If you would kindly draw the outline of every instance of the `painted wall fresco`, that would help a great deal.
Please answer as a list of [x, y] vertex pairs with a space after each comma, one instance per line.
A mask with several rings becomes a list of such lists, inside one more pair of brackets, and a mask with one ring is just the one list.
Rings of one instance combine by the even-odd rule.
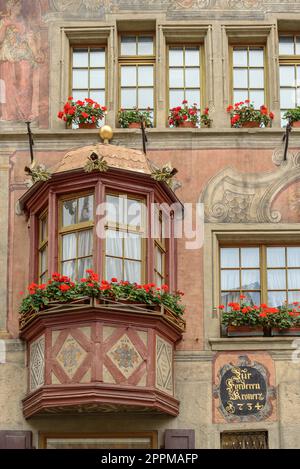
[[32, 2], [25, 0], [0, 0], [0, 121], [22, 121], [38, 121], [39, 125], [43, 127], [47, 126], [48, 114], [48, 85], [47, 81], [48, 73], [48, 45], [47, 28], [42, 19], [43, 10], [46, 6], [44, 2], [36, 1]]

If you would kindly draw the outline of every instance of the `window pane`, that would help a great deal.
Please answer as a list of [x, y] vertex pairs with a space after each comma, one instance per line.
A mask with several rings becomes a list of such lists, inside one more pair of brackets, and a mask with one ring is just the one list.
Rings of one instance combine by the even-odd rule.
[[140, 227], [142, 223], [142, 215], [143, 205], [140, 201], [128, 198], [124, 200], [124, 222], [131, 226]]
[[184, 70], [180, 68], [173, 68], [169, 69], [169, 85], [171, 88], [174, 87], [184, 87]]
[[90, 67], [105, 67], [105, 49], [91, 49], [90, 54]]
[[126, 258], [135, 259], [141, 260], [141, 236], [136, 234], [131, 233], [127, 233], [124, 238], [124, 240], [125, 250], [124, 255]]
[[88, 67], [88, 50], [86, 49], [73, 49], [73, 57], [72, 55], [73, 64], [72, 62], [73, 67]]
[[194, 104], [195, 102], [197, 105], [199, 109], [201, 104], [200, 99], [200, 90], [196, 90], [186, 89], [185, 96], [185, 98], [190, 106]]
[[112, 230], [107, 230], [106, 233], [106, 254], [109, 255], [117, 257], [122, 257], [123, 253], [123, 233]]
[[290, 108], [295, 108], [296, 106], [296, 100], [295, 89], [280, 89], [280, 98], [281, 108], [289, 109]]
[[249, 69], [249, 88], [264, 88], [264, 70], [262, 69]]
[[260, 257], [259, 252], [259, 248], [253, 247], [255, 248], [241, 248], [241, 266], [244, 267], [259, 267]]
[[47, 218], [43, 218], [45, 219], [41, 219], [40, 223], [41, 225], [41, 237], [40, 241], [42, 241], [46, 240], [48, 236], [47, 229]]
[[300, 66], [298, 66], [296, 67], [297, 71], [297, 77], [296, 82], [297, 86], [300, 86]]
[[221, 289], [224, 290], [235, 290], [240, 289], [239, 270], [225, 270], [221, 271]]
[[288, 292], [288, 301], [289, 303], [298, 302], [300, 303], [300, 291], [296, 291], [294, 292]]
[[234, 103], [239, 103], [237, 102], [245, 101], [245, 99], [248, 99], [248, 91], [246, 90], [234, 90]]
[[300, 269], [291, 269], [289, 270], [288, 271], [288, 289], [300, 289]]
[[[74, 101], [75, 101], [79, 100], [84, 101], [84, 100], [88, 95], [88, 90], [72, 90], [72, 94]], [[93, 97], [92, 99], [94, 99]]]
[[78, 234], [78, 257], [86, 257], [91, 255], [93, 250], [93, 234], [92, 230], [86, 230], [84, 231], [80, 231]]
[[151, 65], [149, 66], [139, 66], [138, 69], [138, 85], [141, 86], [153, 86], [153, 66]]
[[88, 88], [88, 70], [81, 69], [83, 70], [73, 70], [72, 87], [75, 88]]
[[137, 82], [137, 73], [136, 66], [122, 66], [121, 69], [121, 86], [136, 86]]
[[239, 267], [239, 248], [221, 248], [221, 268]]
[[148, 107], [153, 108], [153, 89], [145, 88], [139, 88], [138, 93], [138, 107], [142, 109], [146, 109]]
[[105, 88], [105, 70], [103, 69], [93, 69], [95, 70], [90, 70], [90, 88]]
[[93, 216], [93, 196], [92, 195], [88, 196], [79, 198], [78, 203], [78, 213], [79, 223], [82, 222], [92, 221], [94, 217]]
[[183, 60], [183, 49], [181, 48], [170, 48], [169, 51], [169, 65], [172, 66], [183, 66], [184, 61]]
[[259, 305], [261, 302], [260, 296], [260, 292], [242, 292], [244, 293], [246, 297], [246, 301], [250, 303], [252, 305]]
[[123, 279], [122, 270], [122, 260], [109, 257], [106, 257], [106, 278], [109, 282], [113, 276], [119, 280], [125, 280]]
[[267, 267], [284, 267], [285, 265], [285, 248], [283, 247], [268, 247], [267, 250]]
[[279, 39], [279, 54], [282, 55], [293, 55], [294, 53], [294, 37], [292, 36], [280, 36]]
[[67, 260], [76, 258], [76, 236], [75, 232], [70, 234], [64, 235], [62, 238], [62, 260]]
[[285, 291], [282, 291], [278, 292], [268, 292], [268, 305], [271, 307], [281, 307], [286, 299], [286, 293]]
[[264, 91], [256, 91], [250, 90], [249, 94], [249, 98], [251, 102], [252, 100], [254, 104], [254, 107], [258, 109], [260, 106], [264, 104], [265, 100], [264, 95]]
[[225, 309], [227, 310], [231, 309], [228, 307], [228, 303], [233, 302], [239, 303], [240, 301], [240, 293], [239, 291], [237, 292], [222, 292], [221, 297], [221, 303], [225, 305]]
[[62, 265], [62, 274], [67, 276], [71, 278], [69, 279], [75, 280], [75, 260], [71, 260], [73, 261], [63, 262]]
[[170, 108], [176, 107], [181, 105], [184, 98], [184, 94], [183, 90], [170, 90]]
[[130, 88], [128, 89], [122, 89], [121, 92], [121, 107], [127, 109], [132, 108], [137, 106], [136, 93], [136, 88]]
[[200, 77], [199, 68], [189, 68], [185, 70], [185, 86], [188, 87], [199, 87], [200, 85]]
[[121, 55], [136, 55], [137, 52], [136, 47], [136, 36], [122, 36], [121, 39]]
[[273, 270], [268, 270], [267, 276], [268, 280], [268, 289], [271, 290], [276, 290], [285, 289], [286, 287], [286, 271], [284, 270], [275, 269]]
[[124, 263], [125, 271], [124, 280], [134, 283], [135, 282], [140, 283], [141, 281], [141, 264], [140, 262], [130, 261], [125, 261]]
[[295, 53], [296, 55], [300, 55], [300, 36], [296, 36], [296, 49]]
[[234, 49], [233, 52], [233, 66], [246, 66], [248, 65], [247, 60], [247, 50], [245, 49]]
[[44, 248], [44, 249], [40, 251], [40, 272], [42, 273], [46, 271], [47, 269], [46, 265], [47, 261], [47, 248]]
[[162, 269], [163, 265], [163, 260], [162, 262], [163, 256], [161, 251], [157, 246], [155, 249], [155, 264], [156, 270], [160, 273], [164, 272], [163, 271]]
[[233, 74], [233, 80], [234, 88], [248, 88], [248, 74], [247, 69], [234, 69]]
[[185, 51], [185, 66], [199, 66], [199, 48], [186, 48]]
[[287, 250], [287, 265], [290, 267], [300, 267], [300, 247], [288, 247]]
[[77, 222], [77, 199], [73, 200], [68, 200], [63, 202], [63, 213], [62, 222], [63, 226], [67, 226], [78, 223]]
[[263, 67], [264, 65], [264, 53], [263, 49], [250, 49], [249, 52], [249, 66], [252, 67]]
[[293, 66], [287, 66], [284, 65], [280, 66], [280, 85], [283, 86], [295, 86], [295, 67]]
[[107, 195], [106, 198], [106, 220], [111, 222], [118, 223], [122, 223], [124, 222], [123, 215], [123, 198], [116, 196], [111, 195]]
[[242, 270], [241, 274], [242, 276], [242, 283], [241, 290], [255, 290], [260, 289], [260, 271], [258, 270]]
[[97, 102], [99, 104], [104, 105], [105, 103], [105, 91], [97, 90], [92, 90], [94, 91], [90, 91], [90, 98]]
[[153, 55], [153, 37], [151, 36], [142, 36], [138, 37], [138, 55]]
[[86, 270], [91, 269], [92, 267], [92, 258], [90, 257], [82, 259], [80, 259], [78, 261], [78, 277], [79, 279], [87, 277], [86, 276]]

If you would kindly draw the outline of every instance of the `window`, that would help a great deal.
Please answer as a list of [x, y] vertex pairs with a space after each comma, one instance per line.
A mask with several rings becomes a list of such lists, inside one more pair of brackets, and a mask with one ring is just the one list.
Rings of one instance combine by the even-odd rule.
[[59, 244], [61, 272], [73, 279], [79, 279], [85, 276], [85, 271], [92, 267], [93, 243], [94, 200], [93, 195], [84, 195], [80, 196], [61, 200], [60, 207], [60, 246]]
[[70, 434], [66, 435], [62, 434], [42, 434], [40, 440], [40, 445], [42, 448], [53, 449], [146, 449], [157, 448], [157, 436], [156, 432], [146, 432], [144, 433], [123, 433], [107, 434]]
[[71, 93], [75, 101], [80, 99], [83, 100], [87, 97], [92, 99], [102, 105], [105, 105], [105, 85], [106, 81], [105, 64], [106, 59], [105, 56], [105, 47], [86, 47], [82, 48], [74, 47], [72, 50], [72, 70]]
[[46, 283], [48, 276], [48, 213], [44, 212], [39, 219], [39, 244], [38, 248], [39, 266], [38, 270], [39, 274], [38, 273], [39, 279], [39, 283]]
[[137, 35], [133, 36], [125, 35], [120, 36], [120, 55], [119, 59], [120, 73], [120, 107], [124, 109], [130, 109], [137, 107], [141, 110], [149, 109], [154, 113], [154, 61], [155, 63], [153, 35]]
[[201, 70], [200, 66], [201, 62], [201, 46], [194, 46], [169, 46], [168, 53], [169, 79], [169, 108], [180, 106], [183, 100], [187, 100], [190, 105], [196, 103], [199, 110], [201, 106]]
[[240, 432], [234, 431], [232, 432], [225, 432], [221, 433], [221, 449], [268, 449], [268, 432], [264, 431], [246, 431]]
[[220, 275], [221, 293], [221, 302], [227, 306], [228, 302], [239, 302], [240, 294], [244, 294], [251, 304], [267, 303], [270, 307], [279, 307], [286, 301], [290, 304], [297, 301], [300, 302], [300, 246], [267, 246], [266, 245], [253, 247], [222, 247], [220, 251], [220, 261], [221, 271]]
[[265, 83], [264, 51], [264, 47], [244, 46], [246, 47], [232, 47], [232, 54], [233, 92], [233, 103], [244, 101], [247, 99], [254, 103], [254, 106], [257, 110], [261, 105], [266, 104]]
[[156, 214], [155, 224], [156, 222], [156, 234], [154, 243], [155, 257], [155, 265], [154, 269], [155, 275], [155, 282], [157, 285], [159, 287], [165, 283], [165, 279], [166, 275], [165, 271], [166, 259], [166, 243], [164, 231], [164, 221], [162, 211], [157, 210], [155, 216]]
[[143, 200], [125, 195], [113, 194], [107, 194], [106, 199], [107, 206], [106, 227], [105, 260], [105, 273], [108, 280], [115, 277], [119, 280], [141, 283], [145, 277], [144, 273], [145, 229], [145, 208]]
[[[295, 108], [300, 105], [300, 36], [295, 36], [291, 35], [289, 36], [279, 36], [279, 59], [280, 63], [279, 67], [280, 77], [280, 98], [281, 118], [286, 110]], [[282, 125], [286, 125], [286, 121], [282, 119]]]

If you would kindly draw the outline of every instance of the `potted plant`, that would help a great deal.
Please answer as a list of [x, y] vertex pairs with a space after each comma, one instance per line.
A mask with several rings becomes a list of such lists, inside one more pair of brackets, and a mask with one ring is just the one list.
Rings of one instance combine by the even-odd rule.
[[247, 300], [245, 295], [240, 296], [241, 301], [228, 303], [229, 309], [225, 311], [225, 306], [221, 304], [218, 308], [222, 313], [222, 324], [226, 329], [227, 336], [231, 337], [240, 336], [253, 336], [262, 335], [266, 336], [277, 335], [300, 335], [300, 320], [300, 314], [299, 303], [294, 303], [292, 308], [286, 304], [279, 308], [267, 306], [267, 304], [253, 305]]
[[195, 128], [199, 121], [199, 117], [198, 113], [197, 104], [195, 103], [190, 107], [187, 100], [182, 100], [182, 106], [175, 107], [171, 109], [169, 115], [168, 122], [171, 127], [182, 127]]
[[209, 116], [209, 109], [210, 108], [206, 107], [203, 112], [200, 116], [200, 123], [201, 127], [208, 128], [212, 127], [211, 126], [212, 120]]
[[100, 120], [102, 120], [107, 110], [106, 106], [102, 106], [95, 101], [86, 97], [84, 101], [78, 100], [75, 102], [72, 96], [70, 96], [64, 106], [63, 111], [58, 112], [58, 118], [63, 120], [70, 126], [73, 124], [78, 125], [79, 128], [96, 128]]
[[300, 106], [299, 106], [294, 109], [290, 109], [283, 114], [283, 119], [286, 119], [291, 123], [292, 127], [300, 127]]
[[51, 278], [47, 283], [41, 284], [31, 283], [28, 287], [28, 295], [23, 298], [20, 307], [20, 319], [21, 327], [39, 312], [46, 310], [55, 305], [79, 302], [84, 302], [92, 300], [98, 302], [108, 302], [113, 304], [117, 302], [143, 305], [151, 309], [163, 306], [173, 314], [175, 318], [180, 318], [184, 312], [184, 307], [181, 302], [181, 297], [183, 293], [179, 291], [171, 292], [166, 284], [159, 287], [152, 283], [142, 285], [125, 281], [119, 281], [113, 277], [111, 281], [103, 280], [100, 281], [98, 275], [92, 270], [88, 268], [86, 278], [83, 278], [73, 283], [70, 278], [57, 272], [53, 273]]
[[274, 118], [274, 114], [268, 111], [267, 107], [264, 105], [261, 106], [259, 110], [254, 108], [254, 105], [247, 98], [247, 100], [230, 105], [227, 107], [227, 111], [230, 115], [231, 119], [231, 126], [235, 128], [248, 127], [264, 127], [271, 126], [272, 121]]
[[118, 119], [119, 123], [122, 128], [141, 128], [141, 121], [145, 127], [152, 127], [151, 112], [150, 107], [146, 111], [142, 111], [135, 107], [135, 108], [127, 110], [121, 108], [118, 114]]

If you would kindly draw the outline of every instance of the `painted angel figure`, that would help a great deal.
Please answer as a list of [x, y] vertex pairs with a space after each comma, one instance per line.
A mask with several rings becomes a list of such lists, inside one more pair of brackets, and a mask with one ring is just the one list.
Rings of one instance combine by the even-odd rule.
[[38, 108], [34, 101], [34, 91], [38, 91], [37, 71], [38, 65], [44, 62], [45, 58], [40, 45], [40, 39], [38, 31], [33, 31], [26, 22], [22, 13], [22, 4], [21, 0], [9, 0], [5, 2], [6, 12], [0, 11], [0, 89], [1, 93], [0, 100], [0, 121], [16, 121], [33, 120], [38, 114]]

